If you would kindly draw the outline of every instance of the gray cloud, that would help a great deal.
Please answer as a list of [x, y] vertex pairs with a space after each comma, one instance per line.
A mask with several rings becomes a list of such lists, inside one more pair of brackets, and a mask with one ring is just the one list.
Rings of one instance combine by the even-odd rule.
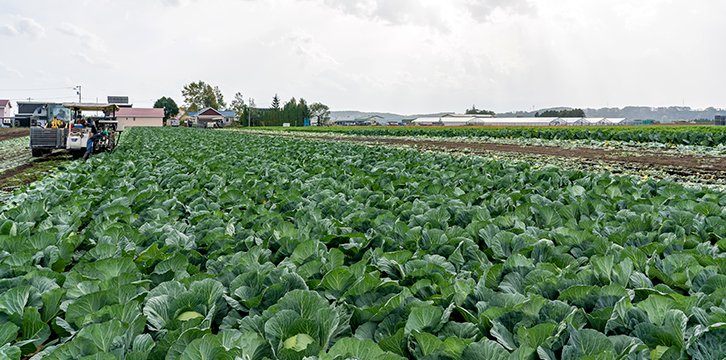
[[504, 11], [508, 13], [521, 14], [532, 14], [537, 10], [529, 0], [467, 0], [463, 3], [473, 19], [482, 22], [490, 21], [491, 15], [498, 11]]
[[7, 24], [0, 26], [0, 34], [8, 36], [27, 36], [32, 38], [37, 39], [44, 37], [46, 32], [45, 28], [33, 19], [25, 17], [19, 17], [19, 20], [14, 24]]
[[434, 28], [448, 33], [453, 24], [460, 21], [460, 16], [466, 16], [478, 22], [488, 22], [491, 16], [498, 11], [503, 11], [507, 13], [528, 14], [534, 13], [536, 9], [530, 0], [452, 0], [448, 1], [406, 0], [323, 0], [324, 4], [328, 6], [358, 17], [374, 20], [393, 25], [417, 25]]
[[348, 1], [332, 0], [323, 0], [324, 4], [328, 6], [358, 17], [374, 20], [393, 25], [419, 25], [435, 28], [439, 30], [448, 31], [450, 27], [442, 13], [442, 2], [438, 2], [413, 0], [352, 0]]

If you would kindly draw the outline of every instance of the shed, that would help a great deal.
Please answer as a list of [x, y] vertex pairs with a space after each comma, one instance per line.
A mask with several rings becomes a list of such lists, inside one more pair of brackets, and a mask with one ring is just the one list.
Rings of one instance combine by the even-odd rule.
[[0, 124], [6, 126], [14, 126], [13, 121], [13, 114], [12, 103], [8, 100], [0, 100]]

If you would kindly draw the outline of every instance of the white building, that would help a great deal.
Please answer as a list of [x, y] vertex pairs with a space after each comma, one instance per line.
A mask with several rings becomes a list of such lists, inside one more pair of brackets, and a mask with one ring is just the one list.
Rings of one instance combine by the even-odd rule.
[[164, 109], [160, 108], [120, 108], [116, 113], [118, 124], [118, 129], [122, 130], [127, 127], [163, 127]]
[[528, 118], [521, 117], [523, 118], [477, 118], [470, 121], [469, 125], [482, 126], [557, 126], [563, 119], [558, 118], [532, 117]]
[[471, 117], [446, 116], [444, 117], [424, 117], [415, 119], [411, 123], [412, 125], [427, 126], [467, 126], [475, 118]]
[[11, 126], [13, 119], [13, 115], [12, 103], [8, 100], [0, 100], [0, 124], [7, 126]]

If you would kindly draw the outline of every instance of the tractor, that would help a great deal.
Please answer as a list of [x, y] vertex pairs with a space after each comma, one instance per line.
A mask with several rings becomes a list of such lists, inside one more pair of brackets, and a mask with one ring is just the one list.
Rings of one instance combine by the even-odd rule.
[[102, 116], [88, 116], [84, 118], [94, 120], [99, 133], [103, 134], [102, 138], [94, 143], [94, 152], [110, 151], [114, 149], [118, 140], [117, 130], [118, 124], [115, 113], [120, 108], [116, 105], [110, 104], [65, 103], [63, 104], [48, 104], [40, 111], [45, 115], [31, 119], [30, 144], [32, 156], [37, 157], [43, 156], [59, 149], [65, 150], [80, 158], [86, 151], [88, 140], [92, 136], [91, 129], [75, 121], [85, 112], [91, 112], [102, 113]]

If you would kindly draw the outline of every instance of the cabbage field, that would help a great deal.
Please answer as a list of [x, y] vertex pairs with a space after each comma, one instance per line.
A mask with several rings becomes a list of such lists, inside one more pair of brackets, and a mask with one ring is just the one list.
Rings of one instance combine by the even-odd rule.
[[529, 138], [549, 140], [580, 140], [615, 141], [641, 143], [655, 143], [677, 145], [717, 146], [726, 144], [726, 127], [720, 126], [660, 126], [604, 126], [550, 127], [423, 127], [344, 127], [286, 128], [285, 131], [310, 131], [372, 136], [416, 136], [510, 138]]
[[358, 359], [724, 359], [726, 349], [726, 193], [657, 181], [495, 160], [482, 157], [196, 129], [160, 129], [131, 129], [115, 152], [97, 156], [31, 186], [0, 207], [0, 358], [5, 359]]
[[32, 158], [28, 147], [29, 141], [29, 137], [21, 137], [10, 139], [0, 140], [0, 173], [24, 164], [30, 162]]

